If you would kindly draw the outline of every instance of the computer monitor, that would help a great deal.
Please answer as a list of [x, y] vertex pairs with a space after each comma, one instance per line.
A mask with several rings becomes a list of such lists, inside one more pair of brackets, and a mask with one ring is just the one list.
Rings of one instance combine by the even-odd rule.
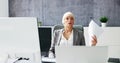
[[41, 26], [38, 28], [39, 32], [39, 39], [40, 43], [41, 55], [44, 56], [48, 56], [48, 52], [51, 45], [52, 31], [52, 27], [50, 26]]
[[0, 17], [0, 53], [7, 53], [7, 55], [6, 59], [8, 59], [8, 54], [10, 59], [11, 58], [12, 60], [16, 60], [14, 59], [21, 57], [25, 58], [29, 58], [29, 60], [34, 62], [35, 63], [41, 63], [41, 57], [39, 53], [40, 53], [39, 40], [38, 34], [37, 19], [34, 17]]
[[108, 58], [108, 47], [106, 46], [92, 46], [94, 47], [86, 46], [56, 46], [55, 49], [56, 59], [56, 63], [106, 63], [108, 59], [107, 56]]

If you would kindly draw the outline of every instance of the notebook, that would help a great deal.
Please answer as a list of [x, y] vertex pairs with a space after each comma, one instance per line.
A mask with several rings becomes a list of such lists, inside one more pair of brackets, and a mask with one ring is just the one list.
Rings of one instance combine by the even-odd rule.
[[55, 49], [56, 59], [56, 63], [107, 63], [108, 57], [107, 59], [108, 55], [108, 47], [106, 46], [91, 46], [93, 47], [87, 46], [56, 46]]

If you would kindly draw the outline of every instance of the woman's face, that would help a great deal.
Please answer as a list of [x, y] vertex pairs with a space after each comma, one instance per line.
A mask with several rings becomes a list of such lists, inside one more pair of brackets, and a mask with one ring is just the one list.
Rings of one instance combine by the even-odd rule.
[[74, 23], [74, 19], [73, 16], [67, 15], [64, 19], [64, 26], [66, 26], [73, 27]]

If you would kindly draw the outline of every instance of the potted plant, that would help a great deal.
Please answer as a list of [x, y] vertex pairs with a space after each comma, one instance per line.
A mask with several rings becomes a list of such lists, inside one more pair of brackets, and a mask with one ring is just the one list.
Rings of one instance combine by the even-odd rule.
[[36, 22], [38, 23], [38, 27], [42, 25], [42, 22], [40, 21]]
[[107, 24], [108, 18], [106, 16], [102, 16], [100, 19], [100, 20], [102, 27], [106, 27], [106, 22]]

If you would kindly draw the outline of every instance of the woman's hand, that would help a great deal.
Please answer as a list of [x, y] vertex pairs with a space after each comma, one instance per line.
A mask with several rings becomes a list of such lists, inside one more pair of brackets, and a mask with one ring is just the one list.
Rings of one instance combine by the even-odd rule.
[[91, 46], [96, 46], [97, 42], [97, 38], [94, 34], [92, 37]]
[[54, 53], [50, 51], [49, 52], [48, 57], [51, 58], [55, 58]]

